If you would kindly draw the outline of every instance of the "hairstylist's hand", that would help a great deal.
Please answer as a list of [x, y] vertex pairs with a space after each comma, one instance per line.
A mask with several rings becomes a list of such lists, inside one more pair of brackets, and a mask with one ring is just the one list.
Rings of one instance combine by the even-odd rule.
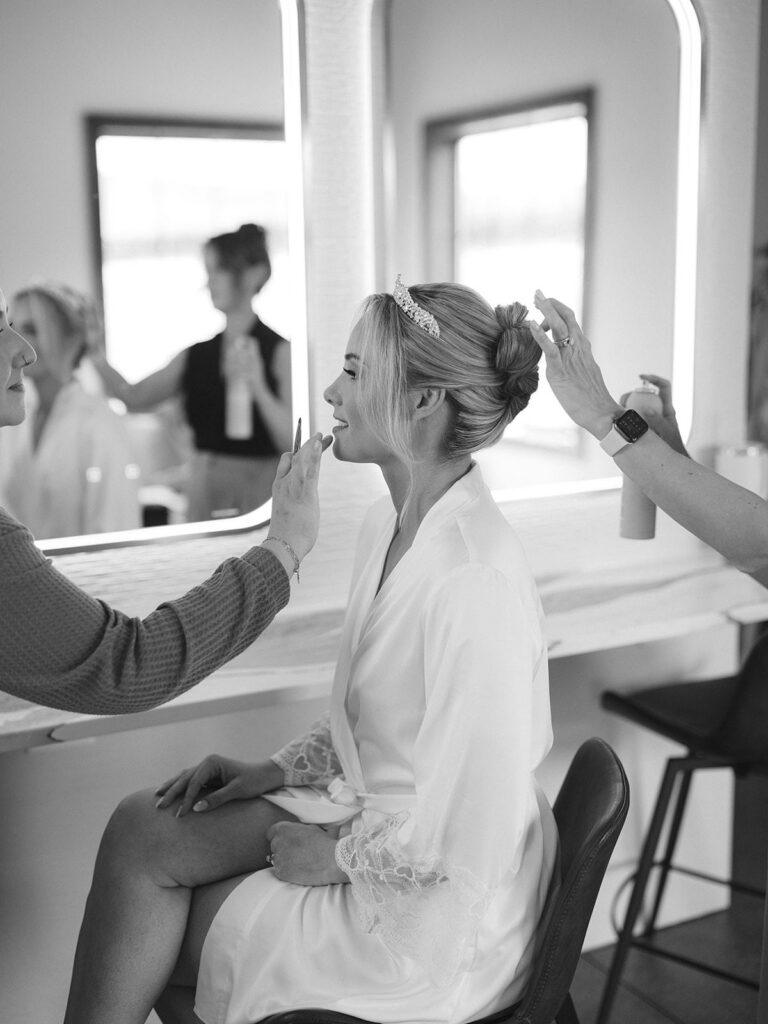
[[[671, 384], [667, 379], [653, 374], [640, 374], [640, 378], [658, 387], [662, 405], [661, 415], [656, 415], [644, 410], [643, 415], [653, 430], [671, 447], [676, 451], [685, 456], [689, 455], [685, 447], [678, 425], [671, 395]], [[629, 393], [625, 393], [620, 400], [624, 406]]]
[[157, 809], [165, 809], [175, 801], [180, 800], [175, 816], [180, 817], [191, 811], [202, 812], [214, 809], [229, 801], [237, 799], [251, 799], [284, 785], [284, 774], [277, 764], [270, 760], [256, 764], [250, 764], [212, 754], [195, 767], [186, 769], [162, 784], [154, 793], [160, 798], [156, 803]]
[[300, 561], [311, 550], [317, 538], [319, 526], [318, 478], [321, 456], [333, 441], [332, 436], [324, 437], [319, 433], [312, 436], [295, 455], [284, 453], [280, 460], [272, 491], [273, 498], [272, 515], [267, 539], [278, 538], [290, 545]]
[[[546, 297], [538, 290], [535, 296], [535, 304], [545, 317], [545, 322], [540, 326], [533, 321], [528, 321], [528, 326], [546, 358], [546, 376], [555, 395], [567, 414], [578, 424], [600, 439], [610, 431], [613, 420], [624, 411], [610, 394], [604, 382], [601, 371], [592, 354], [591, 345], [583, 333], [571, 309], [555, 299]], [[554, 341], [547, 336], [545, 330], [551, 331]], [[564, 339], [569, 339], [570, 344], [562, 344]]]

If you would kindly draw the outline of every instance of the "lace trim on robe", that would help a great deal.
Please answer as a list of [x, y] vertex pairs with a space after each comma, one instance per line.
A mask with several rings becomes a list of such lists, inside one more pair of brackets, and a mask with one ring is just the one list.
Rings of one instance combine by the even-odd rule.
[[296, 786], [327, 783], [343, 772], [332, 743], [330, 723], [330, 712], [326, 712], [315, 722], [306, 734], [292, 741], [271, 756], [271, 760], [283, 770], [285, 778], [285, 785]]
[[362, 925], [367, 932], [376, 933], [394, 954], [404, 955], [419, 963], [437, 987], [447, 986], [460, 974], [473, 969], [478, 929], [492, 899], [494, 892], [469, 870], [449, 863], [437, 853], [415, 858], [401, 844], [398, 833], [412, 814], [406, 809], [372, 828], [348, 835], [337, 842], [336, 861], [350, 879], [357, 909]]

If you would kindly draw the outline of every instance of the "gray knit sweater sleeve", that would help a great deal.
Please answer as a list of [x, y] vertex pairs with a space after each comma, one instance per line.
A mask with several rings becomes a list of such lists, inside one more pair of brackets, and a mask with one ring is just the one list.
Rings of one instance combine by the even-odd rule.
[[132, 618], [87, 595], [54, 567], [35, 545], [30, 532], [0, 508], [0, 689], [27, 700], [66, 710], [100, 714], [135, 712], [157, 706], [184, 692], [248, 646], [263, 631], [290, 597], [289, 579], [279, 560], [266, 549], [254, 548], [241, 557], [227, 559], [212, 576], [180, 598], [161, 605], [144, 619]]

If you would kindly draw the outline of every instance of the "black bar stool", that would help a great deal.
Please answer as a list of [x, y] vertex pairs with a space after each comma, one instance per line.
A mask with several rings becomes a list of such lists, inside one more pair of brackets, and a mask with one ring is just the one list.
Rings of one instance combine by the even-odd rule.
[[[672, 953], [652, 945], [652, 937], [670, 870], [728, 885], [733, 890], [765, 897], [765, 891], [737, 884], [732, 879], [717, 879], [672, 863], [694, 771], [728, 767], [739, 775], [768, 770], [768, 635], [758, 641], [737, 674], [722, 678], [658, 686], [624, 693], [605, 691], [600, 700], [604, 708], [687, 747], [687, 755], [668, 759], [651, 819], [646, 833], [626, 913], [603, 994], [596, 1024], [607, 1024], [629, 951], [633, 947], [757, 989], [757, 982], [715, 968], [681, 954]], [[644, 902], [652, 869], [660, 868], [649, 916], [639, 936], [633, 933]], [[665, 849], [660, 860], [656, 859], [657, 847], [672, 806], [672, 812]]]

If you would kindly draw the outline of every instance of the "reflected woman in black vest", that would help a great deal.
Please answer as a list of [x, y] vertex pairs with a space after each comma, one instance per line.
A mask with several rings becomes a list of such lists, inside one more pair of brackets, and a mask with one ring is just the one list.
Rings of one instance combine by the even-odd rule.
[[236, 231], [215, 236], [205, 244], [203, 254], [212, 304], [227, 317], [224, 331], [210, 339], [193, 345], [173, 358], [166, 366], [132, 385], [110, 365], [101, 351], [93, 354], [92, 358], [109, 392], [133, 412], [147, 411], [172, 398], [181, 397], [195, 446], [191, 469], [188, 517], [189, 522], [244, 513], [268, 500], [280, 453], [290, 447], [292, 430], [290, 349], [287, 341], [263, 323], [253, 310], [252, 301], [270, 277], [271, 269], [264, 228], [248, 223]]

